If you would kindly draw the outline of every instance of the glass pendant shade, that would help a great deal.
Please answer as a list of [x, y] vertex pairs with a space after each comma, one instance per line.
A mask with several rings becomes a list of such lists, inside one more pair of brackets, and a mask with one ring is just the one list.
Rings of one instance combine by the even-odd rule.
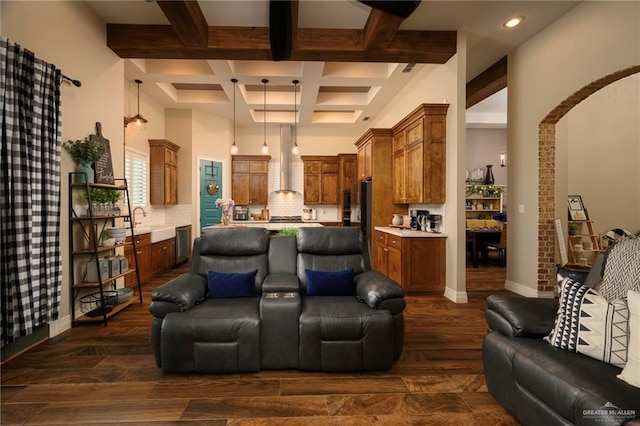
[[145, 130], [148, 122], [140, 113], [140, 84], [142, 84], [142, 80], [136, 79], [135, 82], [137, 85], [137, 114], [129, 118], [129, 122], [130, 126], [127, 126], [134, 130]]
[[267, 79], [262, 79], [262, 83], [264, 84], [264, 93], [263, 116], [264, 138], [263, 145], [261, 149], [261, 153], [264, 155], [268, 155], [269, 153], [269, 149], [266, 142], [266, 116], [267, 112], [266, 107], [266, 84], [267, 84], [269, 80]]

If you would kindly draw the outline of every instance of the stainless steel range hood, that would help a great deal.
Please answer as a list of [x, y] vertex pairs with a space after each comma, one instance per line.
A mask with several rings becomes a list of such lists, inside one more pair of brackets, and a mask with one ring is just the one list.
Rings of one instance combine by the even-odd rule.
[[283, 194], [292, 193], [297, 193], [291, 187], [292, 161], [292, 125], [280, 125], [280, 189], [274, 192]]

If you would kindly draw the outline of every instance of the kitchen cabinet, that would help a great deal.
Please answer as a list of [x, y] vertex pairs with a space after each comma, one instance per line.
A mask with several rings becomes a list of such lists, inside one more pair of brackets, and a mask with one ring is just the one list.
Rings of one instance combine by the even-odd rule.
[[[343, 219], [343, 221], [350, 221], [353, 219], [351, 213], [352, 206], [359, 205], [359, 189], [357, 171], [357, 154], [338, 154], [339, 168], [339, 213], [339, 217]], [[349, 192], [349, 201], [347, 204], [344, 193]]]
[[400, 284], [408, 292], [443, 292], [446, 284], [446, 238], [442, 236], [400, 236], [378, 230], [375, 230], [374, 256], [374, 269]]
[[366, 140], [358, 147], [357, 158], [357, 171], [359, 180], [365, 180], [371, 178], [372, 174], [372, 144], [371, 140]]
[[[137, 265], [138, 275], [141, 283], [149, 281], [151, 274], [150, 232], [145, 234], [134, 235], [135, 241], [135, 247], [138, 261]], [[134, 257], [132, 241], [132, 237], [130, 236], [126, 240], [127, 244], [125, 247], [124, 254], [128, 261], [129, 265], [136, 265], [133, 262]], [[135, 280], [135, 276], [132, 277], [129, 276], [125, 277], [125, 287], [130, 286], [132, 280]]]
[[358, 176], [366, 176], [365, 180], [371, 179], [371, 225], [372, 229], [378, 226], [386, 226], [390, 224], [393, 214], [407, 214], [408, 206], [395, 204], [391, 196], [393, 180], [392, 173], [393, 167], [392, 144], [393, 134], [391, 129], [371, 128], [366, 131], [355, 143], [358, 150]]
[[180, 147], [169, 140], [161, 139], [149, 139], [150, 153], [150, 182], [149, 186], [150, 200], [150, 205], [178, 205], [178, 164], [177, 153]]
[[335, 205], [339, 204], [338, 186], [339, 172], [339, 166], [338, 157], [334, 156], [300, 156], [303, 162], [304, 172], [304, 205]]
[[150, 248], [151, 258], [151, 278], [152, 278], [174, 267], [175, 263], [175, 237], [167, 240], [152, 243]]
[[233, 155], [232, 158], [232, 198], [237, 205], [268, 205], [268, 164], [271, 158], [270, 156]]
[[443, 204], [446, 200], [446, 122], [447, 104], [422, 104], [393, 127], [393, 202], [400, 204], [431, 203]]

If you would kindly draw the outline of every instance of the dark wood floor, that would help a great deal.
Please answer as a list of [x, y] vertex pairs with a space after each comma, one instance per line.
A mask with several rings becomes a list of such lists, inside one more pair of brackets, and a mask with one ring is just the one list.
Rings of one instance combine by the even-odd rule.
[[487, 329], [483, 316], [486, 295], [503, 289], [506, 269], [484, 265], [477, 269], [467, 268], [469, 304], [456, 304], [438, 295], [407, 296], [405, 347], [401, 359], [390, 371], [353, 374], [334, 374], [291, 371], [265, 371], [253, 374], [211, 375], [165, 375], [155, 366], [150, 343], [150, 316], [148, 308], [150, 290], [183, 271], [185, 267], [174, 270], [144, 287], [145, 303], [132, 305], [112, 319], [107, 327], [88, 325], [76, 327], [4, 363], [1, 372], [1, 424], [137, 424], [152, 422], [157, 425], [171, 425], [183, 423], [214, 425], [359, 425], [372, 424], [395, 425], [509, 425], [518, 424], [488, 394], [484, 380], [481, 353], [481, 341]]

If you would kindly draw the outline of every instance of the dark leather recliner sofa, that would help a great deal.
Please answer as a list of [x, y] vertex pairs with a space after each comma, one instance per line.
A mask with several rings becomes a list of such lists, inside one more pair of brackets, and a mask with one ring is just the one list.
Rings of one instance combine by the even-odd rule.
[[[270, 236], [266, 228], [242, 228], [221, 228], [210, 231], [195, 241], [190, 271], [153, 290], [150, 310], [152, 314], [152, 343], [157, 365], [169, 373], [224, 373], [257, 371], [263, 369], [294, 369], [332, 371], [388, 370], [401, 355], [404, 336], [403, 310], [406, 306], [402, 287], [370, 268], [370, 261], [359, 228], [300, 228], [296, 237]], [[245, 272], [258, 269], [255, 279], [257, 297], [207, 298], [207, 271], [230, 273]], [[307, 280], [305, 269], [317, 271], [342, 271], [352, 267], [356, 294], [349, 296], [307, 296]]]
[[[620, 368], [583, 355], [554, 347], [543, 340], [554, 327], [558, 301], [554, 299], [539, 299], [504, 293], [488, 296], [485, 317], [490, 329], [483, 342], [483, 359], [485, 378], [489, 392], [508, 412], [524, 425], [634, 425], [640, 425], [640, 390], [616, 377], [621, 372]], [[572, 278], [584, 283], [587, 275], [574, 272]]]

